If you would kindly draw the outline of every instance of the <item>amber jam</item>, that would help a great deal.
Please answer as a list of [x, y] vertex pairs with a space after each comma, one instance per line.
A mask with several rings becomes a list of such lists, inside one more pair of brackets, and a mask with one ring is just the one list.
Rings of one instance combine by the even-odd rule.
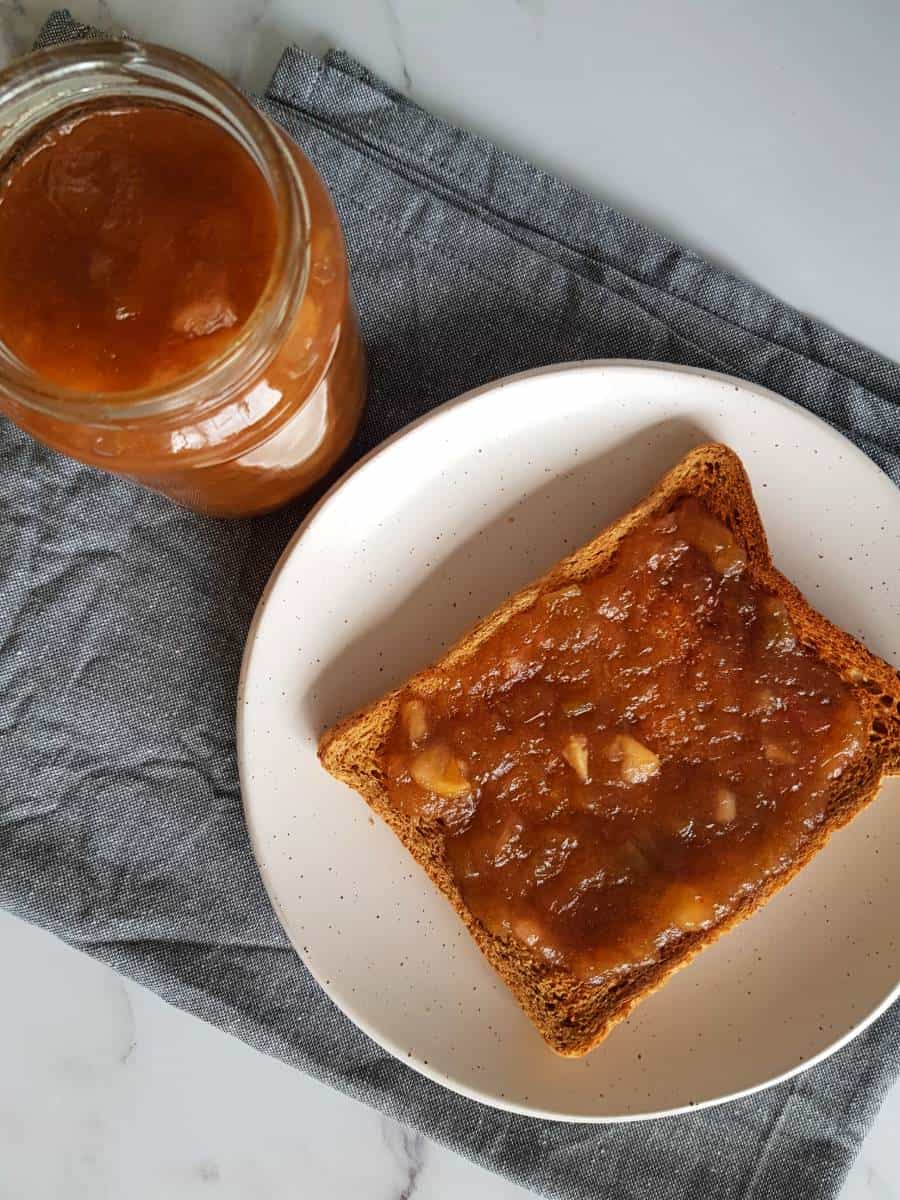
[[261, 297], [271, 270], [277, 238], [277, 216], [271, 190], [250, 155], [221, 126], [188, 111], [155, 105], [131, 105], [72, 112], [19, 150], [0, 178], [0, 336], [12, 353], [45, 379], [80, 392], [118, 392], [154, 386], [173, 380], [222, 353], [246, 324]]
[[364, 401], [365, 369], [341, 228], [326, 187], [302, 152], [221, 79], [198, 63], [164, 49], [126, 42], [77, 44], [29, 56], [0, 75], [0, 408], [26, 431], [67, 455], [140, 481], [193, 508], [216, 515], [247, 515], [278, 507], [317, 481], [338, 460], [357, 427]]
[[469, 908], [490, 930], [518, 938], [547, 961], [567, 967], [586, 982], [607, 982], [622, 970], [657, 960], [670, 939], [713, 926], [785, 866], [825, 816], [829, 788], [863, 750], [864, 730], [860, 707], [840, 677], [799, 642], [783, 604], [754, 583], [733, 535], [700, 502], [689, 498], [623, 540], [611, 570], [546, 596], [508, 622], [428, 698], [407, 693], [390, 740], [387, 763], [390, 798], [403, 812], [443, 823], [447, 861]]

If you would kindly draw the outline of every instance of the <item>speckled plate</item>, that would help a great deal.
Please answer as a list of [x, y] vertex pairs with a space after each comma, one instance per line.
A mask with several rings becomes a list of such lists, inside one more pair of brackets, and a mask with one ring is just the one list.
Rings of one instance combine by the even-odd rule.
[[710, 439], [728, 442], [748, 467], [777, 564], [824, 613], [890, 661], [900, 662], [900, 496], [886, 476], [846, 440], [808, 413], [769, 392], [723, 376], [649, 364], [610, 362], [532, 372], [497, 383], [447, 405], [383, 445], [335, 486], [297, 533], [267, 587], [248, 639], [239, 700], [238, 741], [244, 804], [253, 847], [276, 913], [310, 970], [340, 1008], [379, 1044], [430, 1078], [490, 1105], [558, 1119], [600, 1121], [658, 1115], [725, 1100], [781, 1080], [834, 1050], [865, 1026], [900, 992], [900, 783], [889, 781], [876, 801], [760, 913], [710, 948], [635, 1011], [597, 1050], [580, 1061], [557, 1058], [545, 1045], [481, 955], [451, 908], [361, 798], [321, 770], [314, 753], [319, 733], [339, 716], [374, 698], [432, 660], [476, 619], [629, 507], [690, 447]]

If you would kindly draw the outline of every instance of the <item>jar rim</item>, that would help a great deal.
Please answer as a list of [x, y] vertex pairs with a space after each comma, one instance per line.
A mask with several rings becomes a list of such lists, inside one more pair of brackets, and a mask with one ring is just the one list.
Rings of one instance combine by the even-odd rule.
[[105, 108], [125, 100], [161, 103], [190, 110], [223, 126], [252, 156], [274, 196], [278, 232], [270, 272], [256, 306], [234, 340], [217, 355], [164, 384], [123, 391], [87, 392], [61, 386], [45, 379], [12, 356], [0, 340], [0, 388], [12, 401], [57, 419], [96, 426], [114, 427], [148, 418], [174, 417], [188, 409], [193, 415], [227, 403], [264, 369], [292, 324], [305, 295], [309, 268], [309, 207], [304, 185], [281, 133], [228, 81], [192, 57], [159, 45], [125, 38], [107, 41], [84, 40], [40, 50], [10, 63], [0, 75], [0, 164], [41, 125], [59, 119], [66, 110], [99, 100]]

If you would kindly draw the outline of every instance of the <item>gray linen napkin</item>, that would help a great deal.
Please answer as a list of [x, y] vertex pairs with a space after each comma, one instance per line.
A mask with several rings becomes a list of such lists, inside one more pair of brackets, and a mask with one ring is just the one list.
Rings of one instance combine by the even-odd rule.
[[[895, 1007], [844, 1050], [787, 1084], [739, 1102], [675, 1119], [614, 1127], [555, 1124], [492, 1111], [425, 1080], [375, 1046], [331, 1004], [290, 949], [262, 890], [242, 822], [233, 740], [235, 690], [244, 636], [265, 578], [310, 501], [255, 522], [218, 522], [191, 515], [154, 495], [56, 456], [0, 420], [0, 903], [151, 987], [160, 995], [522, 1184], [552, 1197], [675, 1200], [833, 1197], [900, 1063], [900, 1007]], [[522, 161], [413, 107], [341, 53], [318, 59], [293, 47], [286, 52], [260, 106], [288, 129], [322, 172], [341, 211], [371, 367], [370, 403], [352, 457], [439, 402], [505, 373], [560, 360], [608, 356], [639, 357], [714, 367], [763, 383], [808, 407], [848, 435], [900, 484], [900, 368]], [[57, 12], [40, 35], [42, 45], [90, 32]]]

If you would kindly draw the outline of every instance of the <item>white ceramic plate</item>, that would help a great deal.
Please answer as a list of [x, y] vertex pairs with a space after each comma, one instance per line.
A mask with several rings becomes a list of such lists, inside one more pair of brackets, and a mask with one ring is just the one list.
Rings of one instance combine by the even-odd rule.
[[871, 1020], [900, 992], [900, 788], [896, 780], [763, 911], [699, 956], [583, 1060], [563, 1060], [548, 1049], [478, 951], [455, 914], [391, 833], [354, 792], [327, 776], [315, 760], [316, 739], [326, 726], [430, 662], [480, 616], [627, 509], [692, 445], [720, 439], [738, 451], [749, 472], [777, 564], [825, 614], [891, 662], [900, 662], [900, 496], [886, 476], [834, 430], [776, 395], [725, 376], [640, 363], [610, 362], [555, 368], [505, 380], [448, 404], [385, 444], [333, 488], [294, 538], [269, 583], [249, 636], [239, 698], [238, 739], [243, 797], [253, 847], [276, 912], [305, 963], [336, 1004], [379, 1044], [433, 1080], [495, 1106], [554, 1118], [597, 1121], [663, 1114], [734, 1097], [792, 1074], [838, 1047]]

